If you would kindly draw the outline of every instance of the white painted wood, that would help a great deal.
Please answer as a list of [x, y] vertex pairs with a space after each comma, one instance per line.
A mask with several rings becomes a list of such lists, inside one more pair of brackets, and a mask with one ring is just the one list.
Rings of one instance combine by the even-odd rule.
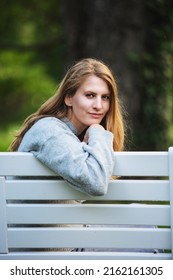
[[[19, 252], [21, 253], [16, 252], [6, 255], [3, 256], [3, 260], [35, 260], [106, 260], [139, 260], [171, 260], [172, 256], [170, 253], [156, 253], [158, 254], [150, 253], [140, 253], [118, 252], [84, 252], [86, 253], [80, 252], [49, 252], [51, 251], [45, 252], [34, 252], [30, 251], [32, 252]], [[2, 256], [0, 254], [0, 260], [2, 260]]]
[[[6, 180], [6, 195], [7, 199], [13, 200], [17, 199], [24, 200], [60, 200], [68, 199], [85, 200], [87, 199], [92, 200], [102, 200], [102, 197], [92, 197], [88, 195], [82, 193], [73, 189], [70, 184], [62, 180], [12, 180]], [[104, 200], [124, 200], [131, 201], [129, 200], [165, 201], [169, 201], [169, 181], [167, 180], [111, 180], [109, 184], [108, 193], [104, 196]]]
[[5, 191], [5, 179], [4, 177], [0, 177], [0, 254], [8, 253], [7, 235], [7, 227], [6, 212], [6, 208]]
[[[115, 152], [115, 165], [113, 175], [124, 176], [168, 176], [169, 173], [168, 168], [169, 168], [168, 163], [168, 152]], [[18, 153], [14, 152], [4, 153], [0, 152], [0, 175], [27, 176], [27, 175], [34, 176], [34, 175], [41, 176], [55, 175], [51, 170], [47, 168], [36, 159], [32, 154], [28, 153]]]
[[29, 205], [25, 204], [16, 204], [12, 205], [8, 205], [7, 210], [7, 222], [10, 224], [111, 224], [150, 225], [159, 225], [170, 226], [170, 205], [144, 205], [140, 204], [122, 205], [124, 204], [116, 205], [97, 205], [87, 204], [83, 205], [53, 204], [33, 204]]
[[115, 158], [114, 175], [125, 176], [168, 176], [169, 173], [168, 168], [168, 152], [115, 152]]
[[173, 147], [172, 147], [170, 148], [169, 149], [169, 174], [170, 182], [169, 180], [170, 184], [170, 212], [171, 228], [172, 228], [171, 235], [171, 241], [172, 257], [173, 260]]
[[12, 248], [99, 248], [101, 244], [102, 248], [136, 248], [165, 249], [169, 249], [171, 244], [171, 233], [170, 229], [142, 228], [21, 228], [9, 228], [8, 233], [9, 247]]
[[42, 176], [57, 175], [49, 169], [36, 159], [31, 153], [17, 152], [0, 152], [0, 177], [1, 175], [10, 176]]
[[[104, 197], [92, 197], [72, 189], [71, 185], [59, 179], [54, 173], [28, 153], [0, 153], [0, 174], [1, 178], [0, 183], [0, 208], [1, 226], [5, 222], [3, 233], [4, 243], [1, 238], [0, 245], [5, 253], [0, 255], [0, 259], [105, 259], [173, 259], [173, 255], [168, 251], [168, 253], [124, 252], [46, 252], [25, 252], [25, 248], [64, 248], [96, 247], [111, 248], [156, 249], [164, 249], [171, 250], [173, 245], [173, 214], [173, 148], [169, 148], [169, 152], [115, 152], [115, 160], [114, 175], [128, 176], [127, 179], [110, 180], [108, 192]], [[57, 204], [57, 200], [87, 200], [87, 204]], [[71, 227], [56, 227], [57, 224], [65, 225], [70, 223]], [[16, 248], [21, 248], [24, 252], [10, 252]], [[20, 180], [10, 176], [27, 176]], [[89, 227], [80, 227], [85, 224], [94, 225]], [[144, 176], [151, 176], [150, 180], [145, 180]], [[43, 181], [39, 176], [44, 177]], [[133, 178], [137, 175], [137, 180]]]

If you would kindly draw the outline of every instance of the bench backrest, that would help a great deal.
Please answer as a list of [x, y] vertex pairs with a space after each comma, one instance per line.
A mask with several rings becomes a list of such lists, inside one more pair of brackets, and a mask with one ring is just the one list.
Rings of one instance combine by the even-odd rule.
[[[173, 147], [167, 152], [115, 152], [114, 176], [122, 176], [115, 180], [110, 180], [108, 192], [105, 196], [93, 197], [74, 190], [71, 186], [42, 164], [31, 153], [0, 153], [0, 259], [91, 259], [162, 259], [171, 259], [173, 250], [173, 168]], [[102, 248], [104, 252], [69, 252], [73, 248], [94, 248]], [[86, 202], [75, 204], [71, 203], [65, 204], [63, 200], [77, 200]], [[60, 251], [60, 248], [68, 248], [67, 251]], [[112, 252], [112, 248], [116, 248], [116, 252]], [[155, 249], [160, 252], [155, 254]]]

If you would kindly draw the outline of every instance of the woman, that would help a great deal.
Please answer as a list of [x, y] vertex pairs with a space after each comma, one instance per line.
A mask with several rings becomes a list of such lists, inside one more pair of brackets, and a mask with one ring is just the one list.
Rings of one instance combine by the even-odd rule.
[[100, 61], [91, 58], [79, 61], [70, 68], [61, 83], [55, 95], [42, 105], [37, 112], [28, 117], [25, 121], [23, 127], [10, 147], [12, 151], [29, 152], [33, 153], [35, 157], [46, 165], [59, 175], [72, 184], [72, 186], [78, 190], [95, 196], [104, 195], [107, 191], [109, 180], [112, 174], [114, 163], [114, 150], [119, 151], [123, 149], [124, 137], [124, 126], [118, 96], [116, 83], [111, 71], [105, 64]]
[[[122, 115], [118, 97], [116, 82], [109, 68], [103, 63], [94, 59], [83, 59], [70, 68], [61, 83], [55, 95], [42, 105], [38, 111], [30, 116], [25, 120], [24, 125], [11, 146], [12, 151], [31, 152], [41, 161], [66, 180], [71, 183], [73, 187], [81, 191], [95, 196], [104, 195], [107, 191], [109, 180], [112, 174], [114, 163], [114, 151], [120, 151], [123, 149], [124, 137], [124, 128]], [[114, 249], [105, 248], [105, 251], [122, 251], [124, 250], [113, 248]], [[100, 251], [100, 248], [89, 248], [84, 251]], [[73, 249], [81, 251], [84, 249]], [[153, 253], [158, 252], [153, 249]], [[147, 252], [150, 250], [142, 250]]]

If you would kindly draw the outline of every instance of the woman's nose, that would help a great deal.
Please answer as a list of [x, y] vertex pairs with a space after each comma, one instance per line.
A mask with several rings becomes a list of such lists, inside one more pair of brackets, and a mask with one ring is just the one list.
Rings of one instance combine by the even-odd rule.
[[102, 108], [102, 99], [100, 97], [96, 97], [98, 98], [95, 98], [94, 102], [94, 106], [92, 106], [98, 110]]

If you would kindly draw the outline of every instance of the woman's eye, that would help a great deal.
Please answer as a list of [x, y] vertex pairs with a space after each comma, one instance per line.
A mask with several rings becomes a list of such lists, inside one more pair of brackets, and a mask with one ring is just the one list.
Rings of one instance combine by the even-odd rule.
[[108, 95], [106, 95], [102, 97], [104, 100], [110, 100], [110, 96]]
[[88, 93], [87, 92], [86, 97], [91, 98], [95, 97], [94, 96], [94, 94], [92, 93]]
[[[95, 94], [91, 92], [92, 93], [86, 93], [86, 97], [91, 99], [92, 98], [93, 98], [97, 95]], [[110, 95], [103, 95], [101, 98], [103, 99], [101, 100], [106, 100], [104, 101], [110, 100]]]

